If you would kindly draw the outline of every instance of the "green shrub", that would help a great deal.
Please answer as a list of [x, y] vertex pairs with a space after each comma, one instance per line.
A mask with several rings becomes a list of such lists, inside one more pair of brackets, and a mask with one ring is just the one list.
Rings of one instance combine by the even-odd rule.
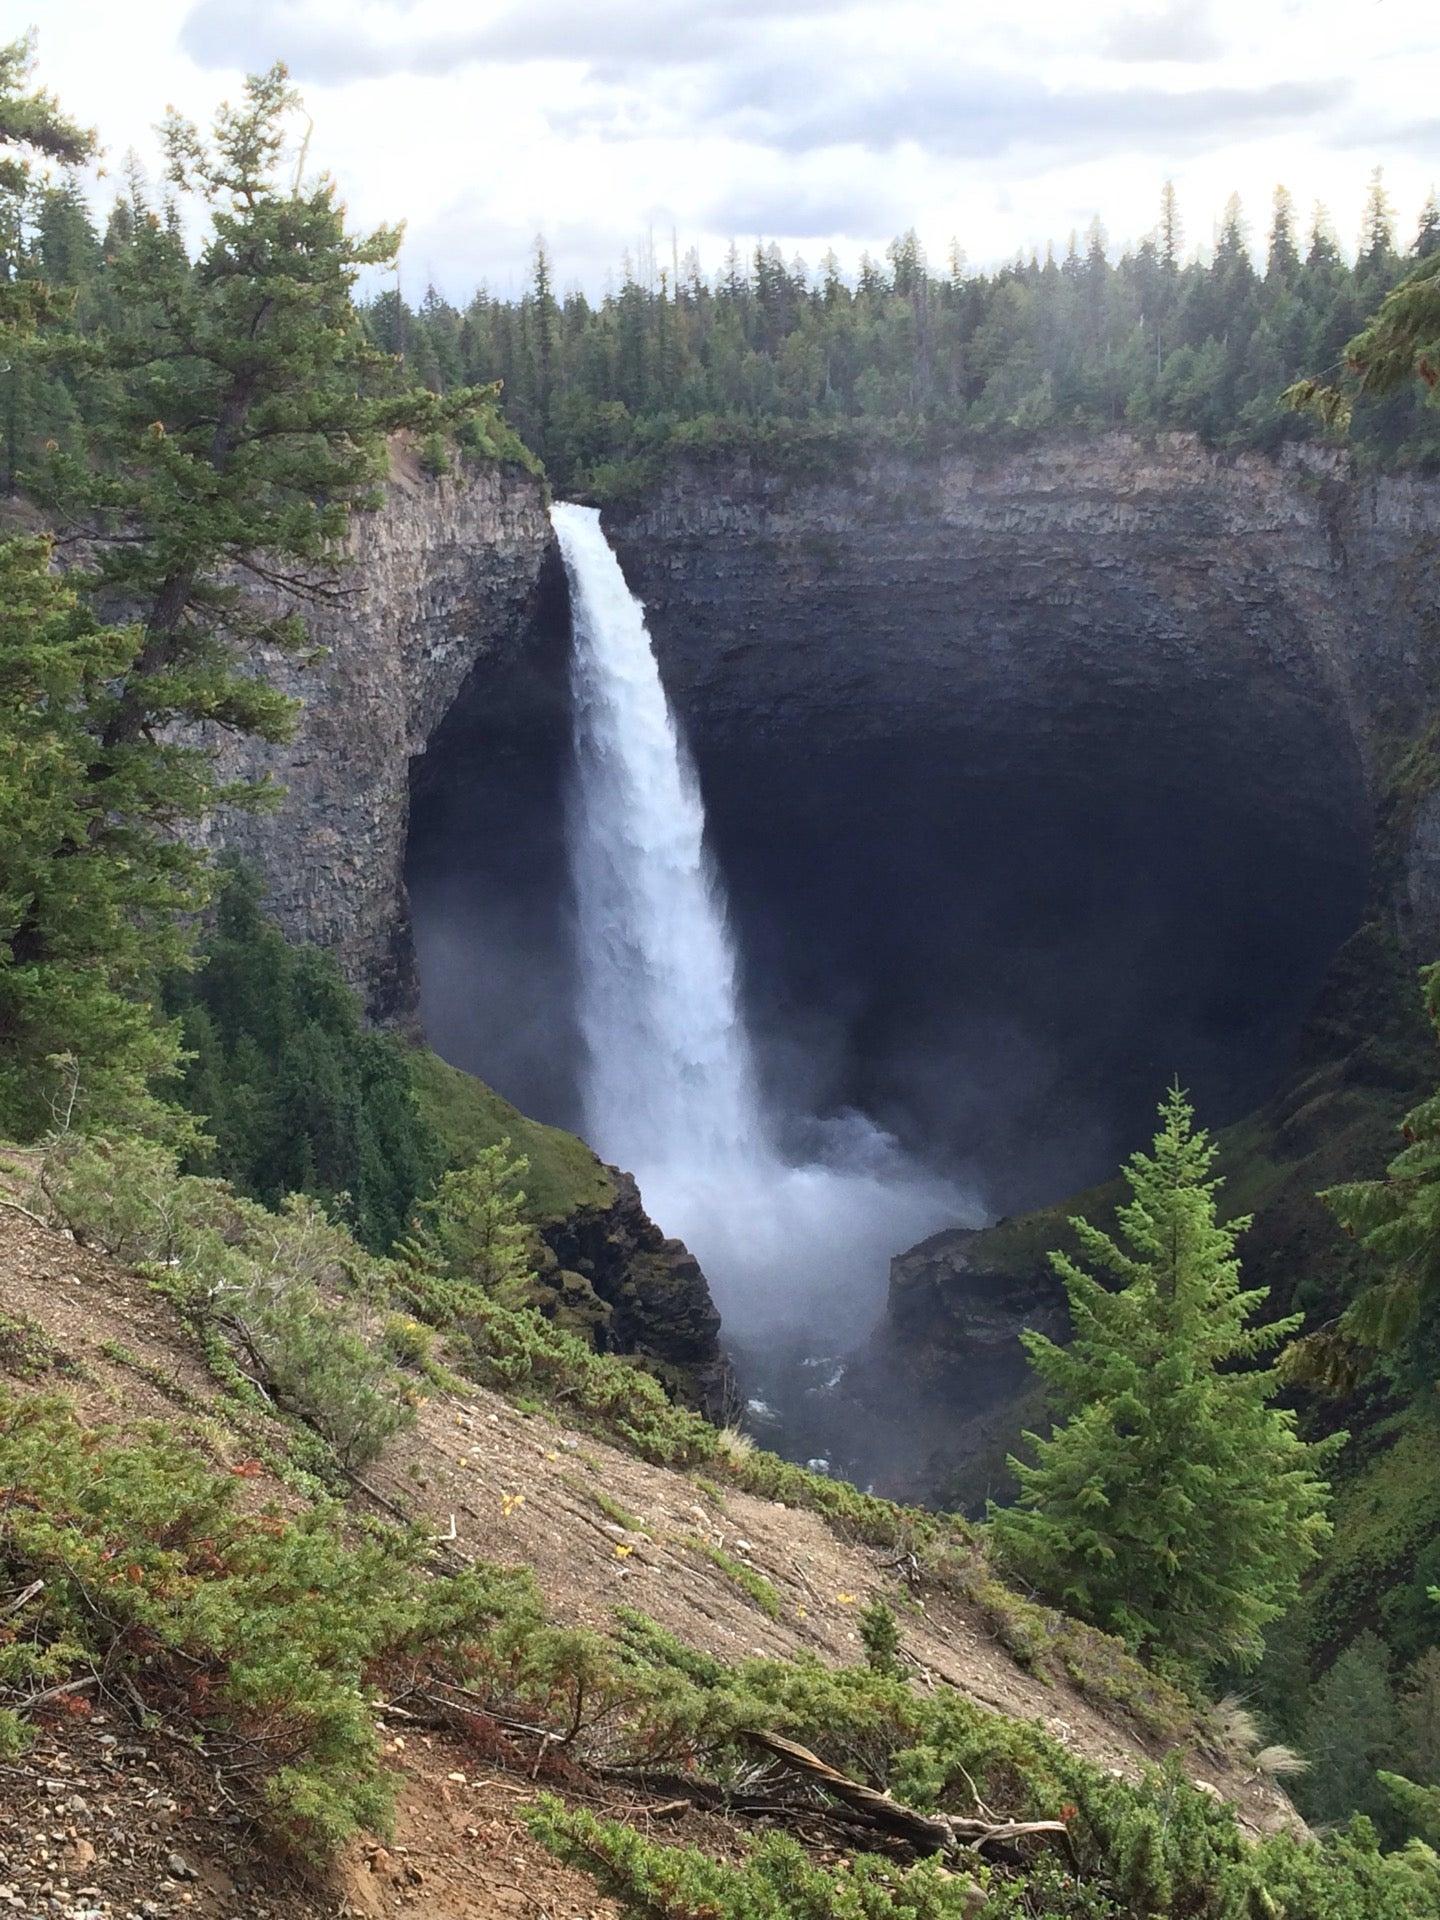
[[202, 1335], [223, 1334], [231, 1361], [243, 1378], [327, 1440], [342, 1465], [354, 1469], [374, 1458], [387, 1438], [414, 1418], [405, 1385], [365, 1338], [361, 1316], [342, 1296], [359, 1290], [383, 1299], [389, 1270], [362, 1251], [346, 1228], [330, 1220], [315, 1200], [291, 1194], [275, 1213], [236, 1194], [223, 1182], [177, 1173], [171, 1154], [149, 1142], [99, 1140], [68, 1142], [46, 1171], [45, 1186], [55, 1213], [82, 1238], [133, 1264], [146, 1266]]
[[124, 1679], [154, 1711], [192, 1722], [203, 1738], [221, 1738], [235, 1764], [231, 1771], [279, 1833], [309, 1853], [327, 1853], [359, 1828], [384, 1828], [391, 1790], [379, 1761], [368, 1687], [378, 1675], [436, 1668], [472, 1670], [472, 1647], [503, 1623], [539, 1618], [529, 1581], [495, 1571], [443, 1577], [424, 1574], [421, 1542], [386, 1529], [347, 1543], [337, 1509], [323, 1508], [297, 1519], [238, 1511], [234, 1478], [221, 1477], [182, 1439], [154, 1426], [134, 1435], [84, 1429], [67, 1402], [0, 1395], [0, 1482], [9, 1492], [0, 1514], [0, 1584], [10, 1588], [43, 1579], [27, 1635], [0, 1649], [0, 1700], [14, 1721], [29, 1694], [74, 1667], [102, 1666], [107, 1686]]
[[894, 1613], [884, 1600], [877, 1597], [862, 1611], [859, 1622], [861, 1639], [869, 1666], [876, 1672], [894, 1674], [899, 1672], [900, 1636]]
[[437, 479], [448, 475], [452, 469], [451, 443], [445, 434], [437, 431], [428, 434], [421, 440], [418, 453], [418, 461], [422, 471], [430, 477]]
[[603, 1891], [619, 1901], [623, 1912], [640, 1920], [975, 1920], [977, 1880], [953, 1874], [937, 1862], [924, 1862], [907, 1869], [860, 1855], [843, 1874], [812, 1865], [796, 1842], [778, 1834], [760, 1843], [740, 1867], [718, 1862], [695, 1849], [665, 1847], [618, 1821], [603, 1819], [547, 1796], [524, 1815], [530, 1828], [557, 1856], [589, 1873]]
[[689, 1538], [687, 1544], [711, 1563], [754, 1602], [768, 1619], [777, 1619], [781, 1611], [780, 1595], [772, 1583], [755, 1569], [747, 1565], [715, 1543], [701, 1536]]

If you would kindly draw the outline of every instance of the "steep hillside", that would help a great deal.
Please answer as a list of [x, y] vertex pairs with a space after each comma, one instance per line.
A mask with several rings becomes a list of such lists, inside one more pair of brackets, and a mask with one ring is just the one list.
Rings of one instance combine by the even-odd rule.
[[[867, 1604], [883, 1598], [899, 1619], [901, 1659], [923, 1699], [952, 1690], [987, 1713], [1040, 1727], [1064, 1749], [1125, 1780], [1169, 1750], [1255, 1833], [1295, 1828], [1289, 1805], [1248, 1758], [1208, 1736], [1111, 1644], [1024, 1609], [915, 1548], [869, 1545], [810, 1510], [745, 1491], [761, 1477], [747, 1455], [717, 1454], [701, 1472], [651, 1465], [567, 1416], [563, 1390], [548, 1406], [436, 1374], [422, 1390], [415, 1423], [352, 1481], [346, 1532], [362, 1540], [370, 1517], [418, 1526], [433, 1541], [436, 1570], [471, 1564], [533, 1568], [552, 1619], [613, 1635], [617, 1608], [637, 1609], [699, 1657], [730, 1663], [810, 1657], [832, 1668], [863, 1658], [858, 1624]], [[398, 1824], [386, 1845], [356, 1843], [328, 1879], [297, 1878], [251, 1835], [244, 1769], [234, 1775], [216, 1722], [198, 1748], [185, 1735], [190, 1708], [130, 1666], [121, 1644], [26, 1710], [39, 1738], [0, 1775], [0, 1878], [21, 1905], [53, 1894], [60, 1912], [111, 1915], [385, 1913], [417, 1909], [460, 1920], [484, 1914], [597, 1915], [612, 1911], [539, 1851], [514, 1818], [544, 1785], [694, 1844], [733, 1852], [737, 1830], [639, 1774], [622, 1788], [588, 1734], [568, 1758], [562, 1724], [552, 1765], [513, 1718], [479, 1720], [463, 1694], [439, 1721], [402, 1688], [393, 1710], [377, 1709], [385, 1768], [399, 1777]], [[163, 1291], [6, 1203], [0, 1235], [4, 1314], [0, 1327], [0, 1444], [15, 1434], [17, 1409], [63, 1395], [102, 1449], [127, 1436], [143, 1448], [150, 1421], [160, 1422], [237, 1489], [245, 1511], [300, 1520], [313, 1497], [314, 1454], [302, 1431], [254, 1396], [228, 1389]], [[24, 1567], [0, 1580], [10, 1614], [27, 1624], [35, 1595], [14, 1589]], [[15, 1545], [0, 1511], [0, 1564], [15, 1570]]]

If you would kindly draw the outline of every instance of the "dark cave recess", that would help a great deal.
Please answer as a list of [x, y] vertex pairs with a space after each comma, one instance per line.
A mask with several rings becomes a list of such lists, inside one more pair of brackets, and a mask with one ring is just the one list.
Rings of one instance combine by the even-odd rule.
[[[1265, 1095], [1330, 956], [1357, 922], [1365, 894], [1370, 824], [1360, 765], [1341, 713], [1318, 690], [1263, 675], [1257, 691], [1233, 675], [1193, 684], [1180, 653], [1143, 675], [1109, 676], [1104, 652], [1082, 647], [1065, 682], [1041, 672], [1021, 697], [937, 697], [931, 624], [910, 686], [886, 607], [887, 674], [862, 688], [863, 725], [843, 703], [782, 699], [785, 637], [776, 638], [759, 679], [769, 700], [747, 719], [742, 689], [712, 655], [702, 676], [666, 637], [679, 623], [672, 604], [658, 649], [692, 745], [743, 963], [747, 1008], [778, 1110], [796, 1117], [857, 1106], [931, 1163], [975, 1175], [993, 1210], [1016, 1211], [1105, 1176], [1146, 1134], [1159, 1093], [1178, 1074], [1208, 1124], [1224, 1123]], [[408, 869], [425, 1028], [433, 1045], [538, 1117], [574, 1127], [580, 1121], [564, 806], [570, 756], [563, 584], [551, 581], [525, 662], [501, 677], [479, 668], [414, 769]], [[852, 607], [848, 644], [865, 644]], [[797, 675], [812, 656], [792, 649]]]

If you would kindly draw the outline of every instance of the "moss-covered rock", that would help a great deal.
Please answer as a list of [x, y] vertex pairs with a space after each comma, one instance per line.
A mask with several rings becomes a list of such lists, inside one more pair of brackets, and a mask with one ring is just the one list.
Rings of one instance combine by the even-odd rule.
[[550, 1297], [549, 1316], [601, 1351], [640, 1355], [682, 1401], [702, 1407], [718, 1406], [725, 1392], [728, 1371], [719, 1344], [720, 1321], [700, 1265], [679, 1240], [668, 1239], [648, 1216], [633, 1178], [605, 1165], [577, 1135], [529, 1119], [483, 1082], [454, 1068], [426, 1049], [412, 1055], [412, 1070], [420, 1108], [455, 1166], [467, 1165], [482, 1150], [504, 1140], [529, 1163], [524, 1182], [529, 1213], [541, 1243], [540, 1279]]

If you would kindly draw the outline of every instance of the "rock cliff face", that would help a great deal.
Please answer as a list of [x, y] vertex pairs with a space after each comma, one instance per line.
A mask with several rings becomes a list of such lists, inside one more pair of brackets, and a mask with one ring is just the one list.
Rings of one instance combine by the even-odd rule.
[[254, 861], [266, 875], [272, 909], [289, 934], [330, 949], [374, 1013], [386, 1019], [413, 1012], [416, 994], [404, 878], [411, 757], [421, 754], [466, 681], [516, 667], [533, 656], [551, 540], [542, 483], [522, 470], [489, 466], [436, 480], [424, 477], [406, 456], [397, 456], [383, 509], [355, 517], [344, 601], [309, 611], [310, 631], [325, 656], [314, 665], [271, 659], [266, 672], [304, 706], [295, 740], [281, 749], [224, 746], [222, 760], [227, 774], [269, 773], [285, 791], [277, 812], [228, 818], [220, 831], [224, 844]]
[[1147, 444], [1119, 434], [993, 458], [875, 459], [844, 480], [811, 480], [742, 463], [682, 470], [637, 505], [605, 514], [631, 581], [646, 601], [672, 693], [686, 710], [696, 744], [767, 735], [807, 736], [816, 745], [962, 727], [977, 766], [1001, 770], [1017, 744], [1068, 738], [1081, 753], [1139, 702], [1156, 743], [1186, 754], [1198, 736], [1220, 740], [1261, 779], [1255, 742], [1275, 726], [1330, 740], [1336, 752], [1299, 789], [1283, 780], [1296, 755], [1270, 774], [1270, 799], [1287, 810], [1359, 806], [1379, 736], [1434, 690], [1426, 643], [1434, 618], [1440, 483], [1404, 477], [1353, 478], [1341, 454], [1295, 447], [1282, 458], [1217, 453], [1180, 434]]
[[[294, 741], [280, 749], [221, 746], [227, 775], [268, 773], [285, 792], [277, 811], [227, 818], [218, 837], [257, 865], [266, 877], [269, 906], [290, 936], [329, 948], [376, 1017], [413, 1021], [418, 995], [405, 869], [412, 772], [463, 690], [472, 704], [503, 705], [510, 716], [553, 707], [565, 680], [564, 606], [542, 484], [523, 470], [483, 467], [453, 478], [427, 479], [403, 456], [396, 459], [384, 508], [355, 518], [344, 602], [309, 614], [312, 636], [325, 655], [309, 667], [272, 658], [266, 670], [304, 706]], [[726, 1378], [718, 1341], [719, 1322], [698, 1264], [680, 1243], [665, 1238], [645, 1213], [633, 1180], [617, 1174], [612, 1204], [586, 1206], [546, 1226], [547, 1279], [612, 1350], [645, 1353], [693, 1401], [719, 1400]], [[475, 828], [503, 839], [506, 823], [487, 819]]]
[[[1118, 435], [987, 458], [875, 459], [841, 481], [732, 463], [685, 469], [606, 521], [648, 611], [670, 690], [686, 716], [747, 949], [778, 992], [777, 1031], [825, 1001], [841, 1008], [851, 1050], [836, 1083], [915, 1141], [944, 1136], [953, 1162], [970, 1152], [992, 1211], [1015, 1214], [1103, 1176], [1141, 1137], [1159, 1087], [1178, 1068], [1215, 1124], [1271, 1102], [1226, 1149], [1233, 1172], [1261, 1185], [1253, 1258], [1280, 1287], [1295, 1250], [1324, 1236], [1312, 1197], [1333, 1159], [1374, 1156], [1406, 1091], [1402, 1047], [1374, 1044], [1377, 998], [1440, 948], [1440, 796], [1431, 748], [1403, 756], [1439, 699], [1440, 482], [1359, 475], [1332, 452], [1225, 456], [1178, 435], [1151, 444]], [[954, 1419], [982, 1413], [1024, 1385], [1018, 1328], [1057, 1320], [1044, 1253], [1064, 1231], [1060, 1216], [940, 1234], [894, 1262], [889, 1337], [907, 1380], [933, 1379]], [[1298, 1115], [1326, 1134], [1325, 1165], [1292, 1141]], [[907, 1039], [884, 1032], [886, 1008], [899, 1005]]]
[[[605, 516], [629, 577], [646, 602], [668, 685], [687, 722], [750, 967], [756, 1017], [772, 1053], [800, 1031], [821, 1106], [850, 1100], [959, 1161], [977, 1140], [991, 1206], [1006, 1212], [1095, 1179], [1134, 1138], [1162, 1081], [1178, 1066], [1212, 1112], [1228, 1118], [1262, 1098], [1333, 953], [1361, 917], [1387, 751], [1428, 699], [1440, 488], [1421, 479], [1352, 477], [1333, 453], [1227, 457], [1178, 435], [1153, 444], [1118, 435], [981, 458], [874, 459], [842, 478], [777, 473], [738, 461], [679, 471], [641, 502]], [[1418, 810], [1394, 907], [1418, 948], [1440, 934], [1440, 811]]]

